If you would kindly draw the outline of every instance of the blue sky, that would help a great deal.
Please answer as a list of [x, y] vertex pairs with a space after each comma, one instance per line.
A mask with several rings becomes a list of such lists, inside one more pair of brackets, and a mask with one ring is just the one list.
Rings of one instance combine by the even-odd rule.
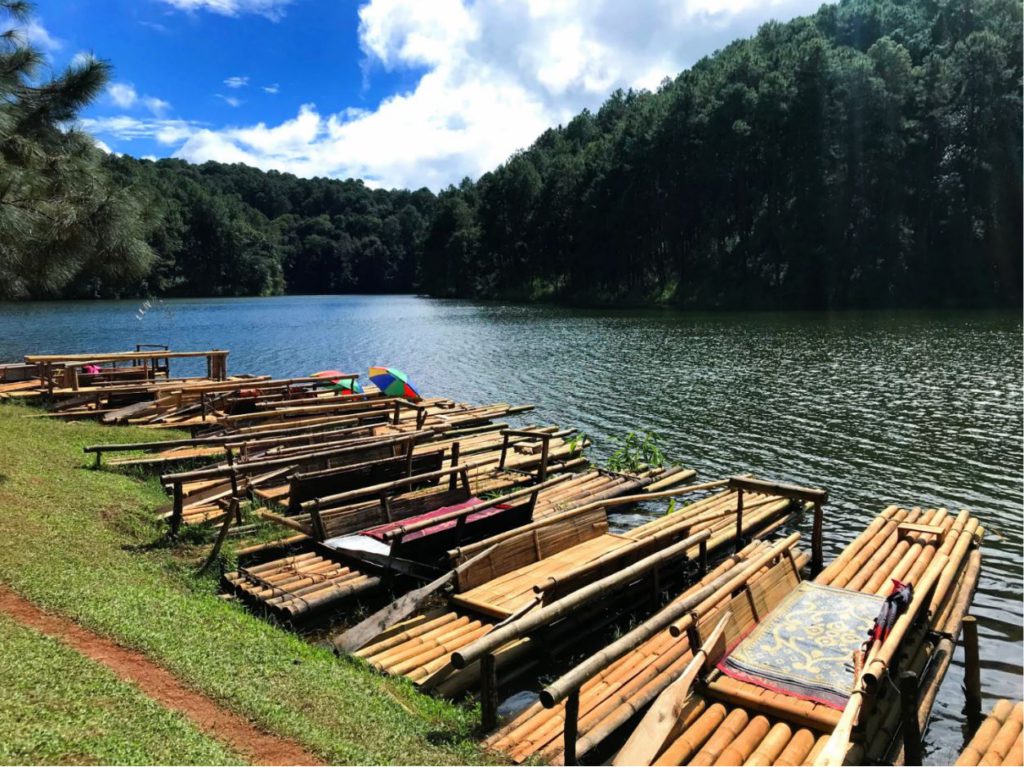
[[786, 19], [815, 10], [820, 0], [479, 0], [44, 0], [38, 3], [38, 21], [28, 36], [47, 52], [53, 68], [63, 67], [80, 55], [92, 54], [114, 64], [114, 77], [106, 94], [83, 114], [82, 125], [107, 149], [132, 155], [237, 162], [310, 176], [359, 177], [376, 186], [437, 189], [494, 167], [546, 128], [564, 122], [584, 107], [595, 108], [617, 87], [651, 87], [737, 37], [749, 35], [768, 18]]

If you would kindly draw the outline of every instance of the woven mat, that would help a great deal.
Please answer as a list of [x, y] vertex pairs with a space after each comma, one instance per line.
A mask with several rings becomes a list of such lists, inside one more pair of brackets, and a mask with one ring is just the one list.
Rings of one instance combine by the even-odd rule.
[[884, 601], [883, 597], [820, 585], [804, 581], [780, 603], [777, 607], [732, 649], [717, 667], [731, 677], [777, 692], [842, 710], [853, 689], [853, 654], [863, 643]]

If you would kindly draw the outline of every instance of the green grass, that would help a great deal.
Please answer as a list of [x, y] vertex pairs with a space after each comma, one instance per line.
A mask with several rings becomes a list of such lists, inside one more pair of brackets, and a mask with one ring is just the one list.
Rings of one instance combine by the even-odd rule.
[[[153, 521], [152, 510], [168, 500], [155, 480], [91, 469], [81, 449], [85, 444], [153, 440], [154, 432], [25, 416], [36, 411], [13, 404], [0, 406], [0, 560], [0, 580], [38, 604], [71, 617], [87, 627], [140, 650], [192, 686], [272, 732], [291, 737], [329, 761], [348, 763], [476, 763], [485, 758], [471, 738], [476, 712], [419, 694], [407, 681], [382, 677], [356, 661], [344, 660], [217, 597], [216, 578], [192, 576], [193, 560], [158, 544], [165, 527]], [[24, 754], [25, 761], [48, 761], [44, 752]]]
[[0, 764], [43, 763], [219, 764], [239, 762], [239, 756], [196, 729], [188, 719], [148, 699], [133, 686], [120, 681], [111, 671], [48, 637], [20, 626], [0, 613], [0, 687], [3, 691], [0, 701]]

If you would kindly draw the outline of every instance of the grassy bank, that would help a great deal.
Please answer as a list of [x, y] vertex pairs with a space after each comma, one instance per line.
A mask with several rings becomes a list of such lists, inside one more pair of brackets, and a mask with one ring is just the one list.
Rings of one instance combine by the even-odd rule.
[[[88, 468], [81, 447], [90, 443], [153, 440], [153, 432], [25, 417], [36, 411], [13, 405], [0, 406], [0, 581], [45, 608], [69, 616], [87, 627], [147, 654], [188, 684], [268, 730], [292, 738], [329, 761], [366, 764], [478, 762], [482, 757], [469, 736], [475, 719], [472, 712], [420, 694], [404, 681], [384, 678], [353, 661], [341, 660], [217, 597], [215, 579], [193, 577], [190, 565], [159, 544], [164, 527], [152, 521], [152, 510], [167, 499], [156, 482]], [[0, 758], [31, 762], [49, 761], [57, 757], [44, 746], [46, 727], [54, 743], [69, 736], [66, 728], [80, 727], [82, 738], [90, 734], [89, 718], [51, 716], [44, 700], [38, 710], [18, 712], [16, 708], [35, 706], [31, 698], [14, 696], [15, 712], [0, 713], [0, 727], [13, 716], [30, 716], [42, 730], [12, 755], [0, 751]], [[168, 732], [167, 712], [126, 698], [134, 714], [123, 733], [126, 740], [148, 723], [154, 733]], [[200, 738], [173, 747], [173, 761], [216, 761], [226, 757]], [[98, 750], [93, 754], [69, 755], [70, 761], [162, 761], [158, 753]], [[73, 665], [87, 662], [66, 653], [54, 654], [54, 675], [72, 677]], [[80, 686], [86, 696], [95, 685], [86, 678]]]
[[120, 681], [112, 672], [59, 643], [0, 615], [0, 689], [5, 690], [0, 702], [0, 762], [7, 764], [53, 763], [138, 764], [220, 764], [237, 762], [240, 757], [199, 731], [186, 717], [168, 710], [145, 697], [134, 686]]

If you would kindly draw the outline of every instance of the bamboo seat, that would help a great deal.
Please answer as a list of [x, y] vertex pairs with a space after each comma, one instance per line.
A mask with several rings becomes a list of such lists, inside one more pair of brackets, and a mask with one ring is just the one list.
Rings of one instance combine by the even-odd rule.
[[467, 591], [453, 596], [452, 601], [456, 604], [464, 606], [494, 617], [503, 618], [512, 614], [536, 598], [533, 587], [551, 577], [568, 573], [587, 563], [607, 556], [613, 552], [633, 542], [630, 537], [606, 533], [535, 562], [530, 563]]

